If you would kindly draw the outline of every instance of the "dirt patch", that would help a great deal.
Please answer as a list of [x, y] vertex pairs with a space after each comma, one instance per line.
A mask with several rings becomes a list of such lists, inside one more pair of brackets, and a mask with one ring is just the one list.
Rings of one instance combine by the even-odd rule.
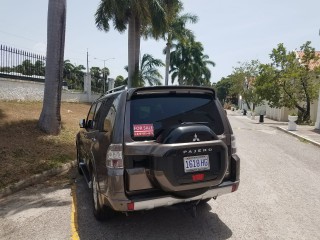
[[38, 102], [0, 102], [0, 157], [1, 161], [0, 176], [0, 189], [12, 183], [17, 182], [27, 177], [58, 166], [76, 159], [75, 138], [76, 134], [79, 130], [79, 120], [86, 117], [90, 104], [70, 103], [62, 103], [61, 107], [62, 125], [62, 129], [60, 135], [56, 136], [49, 136], [40, 131], [37, 127], [38, 119], [40, 115], [42, 107], [42, 103]]

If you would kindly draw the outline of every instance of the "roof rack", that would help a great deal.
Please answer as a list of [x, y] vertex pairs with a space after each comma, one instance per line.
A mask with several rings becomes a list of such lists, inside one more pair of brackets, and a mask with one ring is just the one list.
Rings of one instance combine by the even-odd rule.
[[118, 87], [117, 87], [109, 90], [105, 92], [105, 93], [101, 95], [101, 97], [113, 92], [119, 91], [127, 89], [127, 85], [123, 85]]

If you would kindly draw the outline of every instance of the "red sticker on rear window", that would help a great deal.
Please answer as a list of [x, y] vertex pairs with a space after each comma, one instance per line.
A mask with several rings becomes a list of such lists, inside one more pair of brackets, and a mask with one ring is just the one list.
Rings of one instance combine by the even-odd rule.
[[133, 125], [134, 137], [153, 137], [154, 135], [154, 129], [153, 124], [135, 124], [137, 125]]

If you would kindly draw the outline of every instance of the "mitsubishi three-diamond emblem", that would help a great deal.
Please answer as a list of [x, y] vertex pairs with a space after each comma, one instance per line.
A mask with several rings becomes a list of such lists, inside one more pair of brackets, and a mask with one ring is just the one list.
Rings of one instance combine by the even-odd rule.
[[200, 140], [197, 135], [198, 134], [195, 134], [193, 140], [195, 142], [199, 142]]

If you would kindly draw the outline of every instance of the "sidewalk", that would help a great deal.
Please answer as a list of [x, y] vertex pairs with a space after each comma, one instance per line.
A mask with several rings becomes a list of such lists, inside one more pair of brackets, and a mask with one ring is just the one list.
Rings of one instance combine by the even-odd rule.
[[[295, 131], [288, 131], [288, 122], [281, 122], [277, 121], [264, 117], [264, 122], [259, 124], [263, 124], [273, 126], [280, 130], [300, 139], [308, 142], [319, 147], [320, 147], [320, 130], [316, 129], [315, 128], [314, 126], [302, 125], [297, 125], [297, 130]], [[228, 115], [234, 116], [238, 116], [243, 115], [241, 112], [237, 111], [228, 111]], [[255, 116], [255, 120], [254, 118], [253, 120], [247, 116], [242, 116], [253, 122], [259, 123], [259, 116]]]

